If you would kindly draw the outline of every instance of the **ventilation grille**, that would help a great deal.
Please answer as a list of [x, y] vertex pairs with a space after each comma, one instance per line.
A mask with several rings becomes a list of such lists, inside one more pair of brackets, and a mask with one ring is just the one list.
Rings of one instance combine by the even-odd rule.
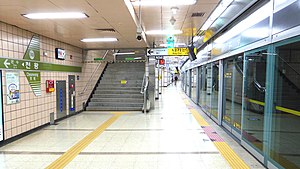
[[205, 14], [205, 12], [194, 12], [196, 13], [192, 13], [192, 17], [203, 17]]
[[96, 29], [96, 30], [104, 32], [116, 32], [115, 29], [111, 28], [102, 28], [104, 29], [99, 28], [101, 29]]

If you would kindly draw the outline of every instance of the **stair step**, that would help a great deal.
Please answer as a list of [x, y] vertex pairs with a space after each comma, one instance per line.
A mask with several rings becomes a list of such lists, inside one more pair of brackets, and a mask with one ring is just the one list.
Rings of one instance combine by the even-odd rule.
[[127, 87], [131, 88], [132, 87], [141, 88], [142, 84], [121, 84], [119, 83], [115, 84], [109, 83], [103, 84], [101, 81], [100, 84], [97, 86], [101, 88], [111, 87], [126, 88]]
[[140, 91], [138, 90], [97, 90], [96, 89], [95, 94], [140, 94]]
[[141, 89], [141, 87], [135, 87], [123, 86], [117, 87], [109, 85], [105, 86], [103, 86], [99, 85], [96, 89], [97, 91], [104, 90], [136, 90], [140, 91]]
[[103, 107], [105, 106], [101, 107], [92, 107], [88, 106], [86, 109], [86, 110], [91, 111], [141, 111], [142, 109], [142, 107]]
[[128, 103], [116, 102], [118, 103], [110, 102], [90, 102], [88, 105], [92, 107], [98, 106], [101, 107], [101, 106], [108, 107], [142, 107], [143, 105], [143, 103]]
[[127, 102], [136, 103], [142, 103], [144, 102], [143, 98], [93, 98], [92, 97], [91, 102], [120, 102], [129, 103]]
[[141, 94], [93, 94], [93, 98], [143, 98], [143, 95]]
[[143, 79], [143, 76], [140, 77], [138, 76], [133, 75], [135, 76], [120, 76], [106, 75], [107, 76], [103, 76], [102, 79], [105, 80], [114, 80], [118, 81], [119, 79], [119, 81], [124, 80], [138, 80]]
[[[104, 84], [109, 84], [113, 85], [117, 84], [121, 84], [121, 80], [104, 80], [104, 79], [99, 83]], [[129, 84], [139, 84], [137, 85], [142, 86], [142, 81], [139, 81], [127, 80], [126, 84], [122, 84], [124, 85]]]

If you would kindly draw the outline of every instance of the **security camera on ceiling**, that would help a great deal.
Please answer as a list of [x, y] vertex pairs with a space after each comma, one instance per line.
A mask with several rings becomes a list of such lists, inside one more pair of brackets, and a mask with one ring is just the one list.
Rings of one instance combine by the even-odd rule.
[[136, 38], [138, 41], [142, 41], [142, 31], [141, 27], [138, 27], [137, 30], [136, 34]]

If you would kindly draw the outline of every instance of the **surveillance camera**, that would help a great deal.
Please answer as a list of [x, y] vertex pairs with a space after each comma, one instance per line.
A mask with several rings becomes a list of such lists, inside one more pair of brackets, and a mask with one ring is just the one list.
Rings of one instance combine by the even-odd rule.
[[137, 32], [136, 39], [139, 41], [143, 40], [142, 39], [142, 35], [138, 33]]
[[137, 27], [136, 39], [139, 41], [143, 40], [142, 39], [142, 28], [141, 27]]

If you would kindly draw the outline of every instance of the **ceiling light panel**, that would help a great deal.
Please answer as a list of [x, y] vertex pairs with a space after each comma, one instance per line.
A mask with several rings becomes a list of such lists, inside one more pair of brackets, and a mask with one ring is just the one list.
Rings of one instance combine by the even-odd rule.
[[58, 12], [56, 13], [33, 13], [25, 14], [21, 15], [23, 16], [30, 19], [80, 19], [89, 17], [84, 13], [78, 12]]
[[139, 1], [135, 1], [131, 3], [135, 6], [140, 6], [138, 5], [145, 6], [173, 6], [188, 5], [192, 5], [196, 3], [198, 1], [196, 0], [143, 0]]
[[149, 35], [168, 35], [176, 34], [180, 34], [184, 33], [180, 30], [149, 30], [151, 31], [146, 31], [146, 34]]
[[85, 38], [87, 39], [83, 39], [80, 41], [85, 42], [115, 42], [119, 40], [115, 38]]

